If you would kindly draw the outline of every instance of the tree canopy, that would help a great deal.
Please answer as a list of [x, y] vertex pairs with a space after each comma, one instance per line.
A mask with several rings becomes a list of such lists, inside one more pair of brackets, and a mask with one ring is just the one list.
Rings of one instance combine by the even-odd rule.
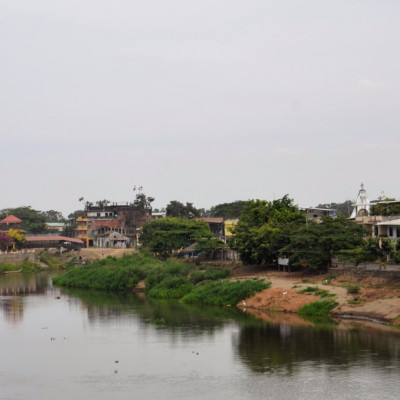
[[236, 219], [240, 217], [244, 209], [249, 203], [251, 201], [244, 201], [240, 200], [232, 202], [219, 204], [210, 208], [210, 217], [221, 217], [225, 219]]
[[244, 208], [238, 223], [234, 229], [234, 237], [230, 242], [231, 247], [235, 249], [239, 252], [241, 260], [246, 264], [259, 264], [272, 262], [277, 259], [279, 251], [288, 243], [288, 233], [292, 230], [294, 226], [304, 223], [305, 217], [293, 203], [294, 202], [286, 194], [283, 198], [270, 202], [262, 200], [251, 200]]
[[313, 270], [325, 270], [331, 263], [332, 257], [338, 255], [345, 250], [354, 249], [363, 244], [364, 228], [360, 225], [343, 217], [335, 218], [328, 217], [323, 219], [322, 223], [313, 222], [299, 226], [289, 234], [289, 242], [285, 247], [281, 249], [281, 254], [288, 256], [290, 265], [306, 267]]
[[195, 242], [204, 244], [214, 239], [208, 225], [204, 221], [191, 219], [191, 220], [173, 217], [165, 217], [167, 218], [153, 220], [147, 223], [143, 227], [141, 238], [143, 245], [149, 247], [153, 252], [158, 254], [163, 257], [171, 256], [172, 252], [186, 247]]
[[187, 202], [186, 205], [178, 201], [174, 200], [167, 205], [166, 209], [166, 213], [168, 217], [177, 217], [181, 218], [186, 219], [198, 218], [201, 217], [201, 211], [195, 208], [193, 204]]

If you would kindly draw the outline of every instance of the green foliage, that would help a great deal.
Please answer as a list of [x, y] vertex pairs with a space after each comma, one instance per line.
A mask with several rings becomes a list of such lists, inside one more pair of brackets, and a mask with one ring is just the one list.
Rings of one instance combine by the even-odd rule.
[[149, 247], [153, 252], [158, 254], [163, 257], [167, 257], [171, 255], [173, 251], [186, 247], [195, 242], [204, 242], [212, 240], [213, 236], [208, 226], [204, 221], [194, 220], [189, 220], [178, 218], [167, 217], [167, 218], [153, 220], [147, 223], [143, 226], [143, 230], [141, 238], [143, 244]]
[[21, 219], [22, 221], [21, 228], [29, 233], [44, 233], [46, 230], [45, 224], [46, 220], [44, 215], [42, 212], [35, 210], [30, 207], [23, 206], [21, 207], [5, 209], [0, 212], [0, 220], [11, 214]]
[[303, 294], [306, 293], [311, 293], [316, 292], [318, 291], [318, 287], [316, 286], [308, 286], [308, 287], [299, 291], [299, 293]]
[[352, 249], [363, 244], [363, 240], [364, 230], [362, 226], [342, 217], [334, 218], [324, 218], [322, 223], [311, 223], [302, 226], [290, 233], [289, 243], [286, 247], [282, 249], [282, 253], [290, 254], [289, 261], [291, 265], [306, 267], [312, 270], [326, 270], [330, 264], [333, 256], [339, 254], [342, 250]]
[[190, 281], [194, 283], [195, 284], [199, 284], [198, 283], [206, 280], [210, 280], [215, 281], [215, 280], [224, 279], [230, 276], [230, 272], [227, 268], [222, 269], [218, 269], [214, 267], [208, 267], [204, 270], [197, 270], [192, 272], [189, 277]]
[[[376, 216], [374, 215], [391, 216], [396, 216], [400, 215], [400, 202], [396, 202], [398, 203], [382, 203], [376, 204], [371, 206], [370, 210], [370, 214]], [[387, 199], [384, 201], [392, 201]]]
[[338, 305], [338, 303], [334, 301], [316, 301], [318, 302], [313, 302], [305, 305], [299, 309], [298, 314], [303, 315], [327, 315], [332, 309]]
[[166, 209], [166, 213], [168, 217], [176, 217], [184, 219], [189, 219], [201, 217], [201, 212], [192, 205], [194, 204], [186, 202], [186, 205], [178, 201], [174, 200], [167, 205]]
[[149, 290], [148, 292], [151, 297], [168, 299], [166, 298], [180, 298], [184, 296], [189, 293], [193, 289], [193, 284], [187, 279], [183, 277], [175, 276], [168, 276], [159, 283]]
[[53, 278], [54, 283], [61, 286], [72, 288], [76, 288], [123, 292], [132, 290], [137, 284], [141, 280], [145, 278], [147, 269], [151, 268], [159, 263], [154, 259], [135, 254], [133, 255], [126, 255], [118, 259], [111, 257], [107, 257], [103, 259], [94, 261], [90, 266], [81, 266], [70, 269], [64, 274]]
[[288, 244], [289, 232], [305, 222], [305, 216], [293, 205], [293, 201], [287, 195], [280, 199], [270, 202], [259, 200], [251, 200], [245, 206], [238, 223], [234, 229], [235, 236], [230, 242], [230, 246], [238, 251], [242, 262], [246, 264], [259, 264], [271, 262], [277, 259], [279, 251]]
[[39, 260], [43, 263], [47, 265], [49, 269], [56, 270], [61, 269], [66, 267], [66, 263], [59, 258], [55, 256], [50, 254], [46, 249], [45, 251], [41, 251], [38, 255]]
[[244, 201], [238, 200], [240, 201], [236, 201], [228, 203], [219, 204], [210, 208], [210, 217], [221, 217], [225, 219], [236, 219], [240, 217], [244, 209], [250, 201]]
[[44, 268], [35, 263], [25, 260], [25, 261], [19, 264], [9, 263], [0, 263], [0, 274], [1, 274], [5, 272], [17, 271], [22, 270], [22, 272], [37, 272], [42, 271], [45, 269]]
[[191, 292], [182, 299], [183, 302], [207, 305], [223, 306], [228, 305], [233, 306], [237, 304], [238, 302], [251, 296], [258, 292], [268, 288], [271, 284], [258, 281], [254, 281], [246, 280], [247, 281], [224, 282], [226, 281], [216, 282], [207, 282], [198, 286]]
[[348, 285], [347, 289], [347, 293], [350, 294], [358, 294], [360, 290], [360, 286], [356, 284], [351, 284], [353, 285]]

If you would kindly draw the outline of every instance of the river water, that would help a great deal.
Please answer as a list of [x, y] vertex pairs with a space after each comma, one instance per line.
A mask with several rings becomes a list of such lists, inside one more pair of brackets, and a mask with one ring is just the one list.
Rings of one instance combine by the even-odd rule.
[[66, 292], [52, 286], [51, 278], [48, 274], [30, 275], [10, 275], [0, 277], [0, 399], [209, 399], [398, 399], [400, 395], [400, 331], [372, 325], [348, 324], [337, 324], [330, 321], [300, 321], [268, 322], [245, 312], [230, 308], [205, 308], [183, 305], [175, 301], [153, 301], [133, 294], [121, 296], [113, 294], [78, 292]]

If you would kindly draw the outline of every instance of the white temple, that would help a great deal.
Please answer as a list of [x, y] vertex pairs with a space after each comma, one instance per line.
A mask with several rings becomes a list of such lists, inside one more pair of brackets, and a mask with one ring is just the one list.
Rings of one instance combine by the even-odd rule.
[[359, 217], [368, 216], [370, 212], [370, 202], [367, 196], [365, 188], [364, 189], [364, 185], [362, 182], [356, 201], [353, 205], [353, 210], [350, 219], [354, 219], [359, 216]]

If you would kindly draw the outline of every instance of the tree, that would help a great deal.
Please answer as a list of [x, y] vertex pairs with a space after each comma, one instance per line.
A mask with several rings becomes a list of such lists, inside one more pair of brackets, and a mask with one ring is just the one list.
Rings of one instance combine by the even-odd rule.
[[277, 259], [280, 249], [288, 244], [288, 234], [295, 226], [305, 223], [305, 217], [293, 203], [294, 202], [286, 195], [282, 198], [271, 202], [260, 200], [251, 200], [244, 208], [238, 223], [234, 229], [234, 236], [230, 243], [231, 247], [237, 250], [243, 263], [248, 264], [259, 264], [272, 262]]
[[240, 217], [244, 209], [249, 203], [251, 201], [244, 201], [238, 200], [240, 201], [236, 201], [228, 203], [219, 204], [210, 208], [210, 217], [221, 217], [225, 219], [236, 219]]
[[62, 213], [58, 211], [53, 210], [49, 210], [42, 213], [44, 217], [46, 222], [65, 222], [65, 218], [64, 218]]
[[29, 233], [42, 233], [46, 232], [45, 217], [42, 212], [33, 209], [29, 206], [21, 206], [23, 207], [5, 209], [0, 212], [0, 218], [2, 219], [11, 214], [14, 215], [22, 220], [21, 228]]
[[7, 233], [7, 235], [15, 245], [18, 248], [20, 248], [25, 241], [25, 236], [20, 230], [16, 229], [10, 228]]
[[177, 250], [186, 247], [195, 242], [200, 242], [203, 244], [208, 240], [212, 240], [213, 236], [208, 225], [204, 221], [194, 220], [189, 220], [173, 217], [165, 217], [167, 218], [153, 220], [147, 223], [143, 227], [141, 238], [143, 245], [149, 247], [153, 252], [158, 254], [163, 257], [167, 257]]
[[312, 222], [306, 225], [299, 226], [296, 230], [292, 231], [289, 238], [289, 243], [281, 250], [281, 254], [289, 255], [289, 261], [290, 265], [306, 267], [312, 270], [325, 270], [331, 265], [331, 261], [334, 256], [340, 254], [342, 251], [354, 249], [363, 244], [364, 228], [360, 225], [343, 217], [333, 218], [328, 217], [323, 219], [323, 223]]
[[0, 233], [0, 250], [4, 251], [8, 249], [12, 241], [12, 240], [9, 236], [2, 233]]
[[195, 208], [193, 204], [187, 202], [186, 205], [178, 201], [174, 200], [169, 203], [166, 208], [166, 213], [168, 217], [177, 217], [181, 218], [186, 219], [198, 218], [201, 217], [201, 213], [199, 210]]

